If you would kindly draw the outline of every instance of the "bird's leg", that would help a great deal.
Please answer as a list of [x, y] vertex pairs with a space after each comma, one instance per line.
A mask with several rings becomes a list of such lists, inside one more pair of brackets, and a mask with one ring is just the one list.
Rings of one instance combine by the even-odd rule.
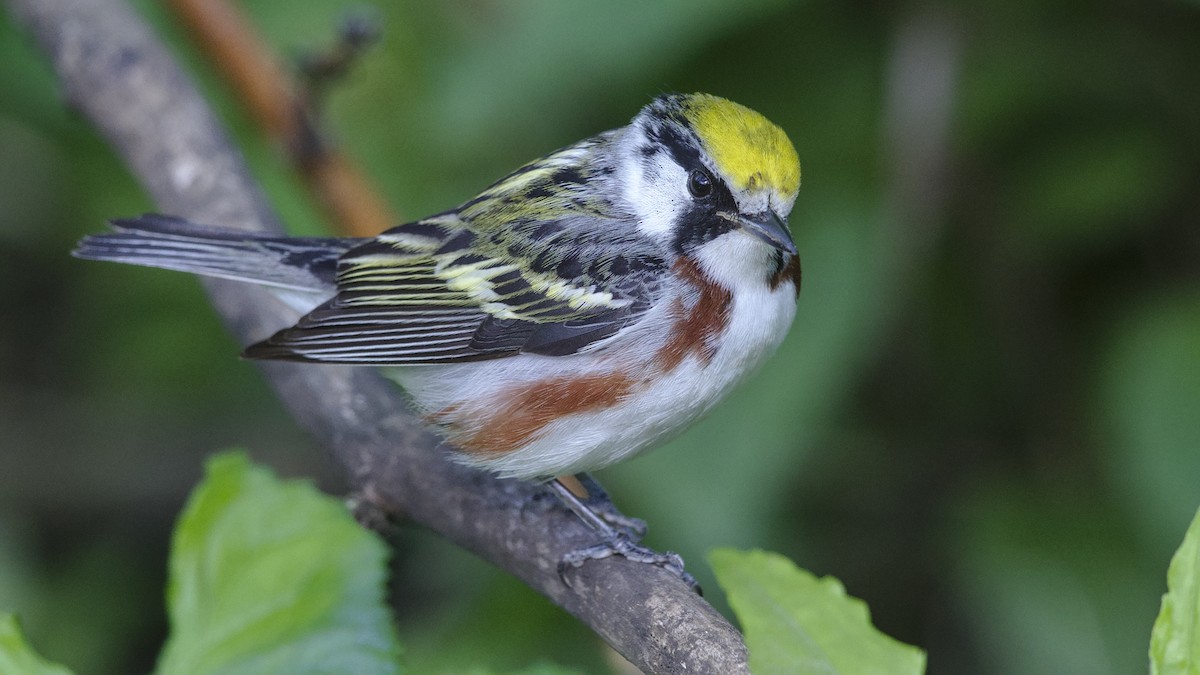
[[562, 502], [582, 520], [599, 533], [605, 539], [601, 543], [566, 553], [558, 565], [558, 574], [568, 586], [566, 575], [567, 569], [580, 567], [589, 560], [598, 560], [617, 554], [632, 561], [657, 565], [677, 575], [697, 592], [702, 592], [693, 576], [686, 572], [682, 558], [674, 553], [659, 553], [635, 543], [629, 533], [616, 529], [590, 508], [586, 503], [561, 481], [557, 478], [549, 482]]
[[560, 477], [560, 481], [577, 496], [582, 498], [585, 505], [600, 518], [614, 527], [627, 531], [633, 541], [640, 541], [645, 535], [647, 531], [647, 524], [643, 520], [623, 514], [616, 508], [605, 489], [589, 473], [579, 473], [571, 477], [581, 489], [585, 491], [586, 497], [574, 489], [567, 477]]

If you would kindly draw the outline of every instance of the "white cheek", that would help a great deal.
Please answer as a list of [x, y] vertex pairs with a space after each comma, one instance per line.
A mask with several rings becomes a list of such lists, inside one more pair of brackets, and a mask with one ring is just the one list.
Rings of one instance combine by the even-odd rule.
[[637, 218], [639, 230], [656, 239], [662, 239], [669, 236], [680, 213], [688, 207], [689, 199], [686, 189], [686, 174], [678, 165], [660, 153], [650, 163], [632, 162], [626, 172], [624, 195], [631, 210]]

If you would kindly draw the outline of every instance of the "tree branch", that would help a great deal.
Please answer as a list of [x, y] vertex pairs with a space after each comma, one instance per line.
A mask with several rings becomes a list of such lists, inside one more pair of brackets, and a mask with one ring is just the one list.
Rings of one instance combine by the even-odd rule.
[[[324, 443], [367, 505], [390, 518], [409, 517], [513, 574], [581, 620], [639, 668], [652, 673], [747, 673], [745, 646], [737, 630], [669, 571], [615, 557], [589, 563], [569, 573], [570, 588], [560, 580], [555, 568], [564, 553], [594, 542], [594, 536], [580, 521], [550, 500], [535, 500], [541, 488], [524, 482], [501, 480], [448, 462], [436, 441], [406, 409], [395, 387], [371, 371], [344, 367], [268, 363], [262, 368], [281, 399], [299, 422]], [[29, 27], [53, 62], [69, 102], [85, 114], [121, 155], [161, 210], [198, 221], [248, 229], [279, 231], [276, 219], [243, 163], [196, 89], [144, 23], [120, 0], [6, 0], [14, 14]], [[213, 303], [231, 331], [244, 343], [265, 335], [297, 318], [268, 292], [232, 282], [203, 281]]]

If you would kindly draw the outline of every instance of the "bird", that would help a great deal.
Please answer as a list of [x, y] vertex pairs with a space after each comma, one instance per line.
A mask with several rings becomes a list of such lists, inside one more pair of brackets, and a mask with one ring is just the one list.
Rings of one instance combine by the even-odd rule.
[[[663, 444], [701, 417], [776, 351], [793, 322], [801, 281], [800, 259], [787, 222], [801, 186], [799, 155], [785, 132], [756, 111], [716, 95], [675, 93], [657, 96], [625, 126], [603, 132], [529, 162], [455, 208], [366, 237], [286, 237], [202, 224], [158, 213], [113, 220], [111, 232], [83, 237], [73, 254], [79, 258], [145, 265], [265, 285], [303, 314], [298, 321], [245, 348], [244, 358], [375, 366], [402, 387], [423, 421], [446, 438], [456, 461], [508, 478], [549, 482], [577, 513], [611, 539], [621, 537], [575, 506], [558, 478], [597, 470]], [[638, 556], [626, 545], [615, 552]]]

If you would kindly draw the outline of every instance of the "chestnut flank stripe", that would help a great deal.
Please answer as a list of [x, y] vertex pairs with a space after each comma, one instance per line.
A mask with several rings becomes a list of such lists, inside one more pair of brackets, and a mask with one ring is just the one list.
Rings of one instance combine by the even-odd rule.
[[[732, 315], [732, 292], [708, 279], [695, 261], [683, 256], [673, 264], [673, 271], [697, 290], [698, 297], [689, 309], [682, 300], [676, 299], [672, 307], [672, 334], [653, 356], [649, 369], [636, 379], [630, 373], [618, 370], [575, 377], [557, 377], [511, 387], [497, 395], [498, 405], [470, 424], [471, 432], [450, 433], [452, 443], [467, 453], [485, 457], [501, 456], [521, 449], [531, 442], [544, 427], [558, 419], [574, 414], [600, 411], [618, 404], [630, 394], [636, 383], [646, 381], [646, 376], [666, 374], [679, 366], [688, 355], [694, 354], [705, 364], [716, 355], [719, 336], [727, 327]], [[453, 428], [464, 412], [455, 405], [426, 417], [428, 421]], [[798, 267], [794, 259], [771, 280], [775, 286], [794, 275], [798, 279]]]
[[613, 373], [554, 378], [514, 387], [500, 394], [498, 408], [477, 426], [478, 430], [464, 437], [455, 438], [456, 445], [468, 453], [484, 456], [500, 456], [517, 450], [529, 443], [540, 430], [548, 424], [567, 415], [601, 410], [617, 404], [632, 388], [634, 380], [621, 371]]
[[674, 321], [670, 337], [655, 356], [655, 364], [665, 373], [677, 367], [687, 355], [694, 353], [705, 363], [711, 361], [716, 352], [716, 339], [728, 325], [732, 308], [732, 292], [708, 279], [695, 261], [687, 257], [680, 257], [674, 264], [672, 268], [675, 273], [698, 290], [700, 296], [689, 312], [681, 300], [676, 299], [671, 311]]

